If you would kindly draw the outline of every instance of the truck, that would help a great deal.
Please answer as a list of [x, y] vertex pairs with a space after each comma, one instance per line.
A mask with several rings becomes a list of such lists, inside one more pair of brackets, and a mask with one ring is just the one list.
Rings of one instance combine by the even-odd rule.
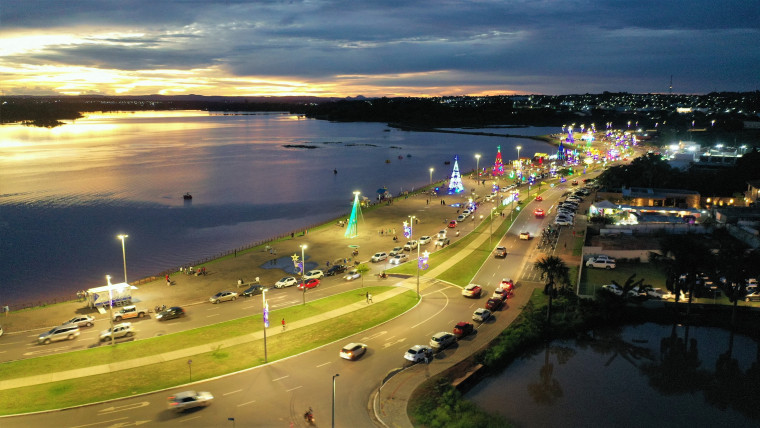
[[113, 314], [113, 318], [115, 322], [121, 322], [123, 319], [140, 318], [144, 317], [148, 312], [146, 309], [140, 309], [133, 305], [128, 306], [124, 306], [118, 311]]
[[112, 284], [105, 286], [91, 288], [86, 291], [86, 299], [88, 307], [93, 308], [108, 308], [110, 305], [109, 300], [113, 302], [113, 306], [120, 306], [131, 305], [132, 301], [131, 291], [138, 288], [126, 283], [120, 283], [118, 284]]

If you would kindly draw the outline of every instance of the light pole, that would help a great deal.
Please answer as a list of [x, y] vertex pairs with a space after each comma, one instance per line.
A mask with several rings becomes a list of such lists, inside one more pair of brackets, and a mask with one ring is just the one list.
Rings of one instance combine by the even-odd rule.
[[340, 376], [338, 375], [340, 374], [335, 374], [332, 378], [333, 383], [332, 394], [332, 428], [336, 427], [335, 426], [335, 386], [336, 382], [335, 379]]
[[114, 326], [113, 321], [113, 315], [112, 311], [113, 307], [112, 286], [110, 279], [111, 279], [111, 275], [106, 275], [107, 282], [109, 291], [109, 316], [111, 332], [110, 338], [111, 340], [111, 345], [114, 345], [114, 334], [113, 330]]
[[124, 275], [124, 282], [127, 283], [127, 271], [126, 266], [125, 245], [125, 239], [129, 236], [125, 234], [121, 234], [117, 236], [117, 239], [120, 239], [122, 244], [123, 255]]
[[[418, 262], [417, 269], [417, 292], [419, 298], [420, 275], [419, 258], [420, 260], [420, 246], [418, 241], [417, 246], [417, 258]], [[410, 233], [409, 239], [411, 240], [412, 239], [413, 231], [413, 224], [416, 217], [416, 216], [411, 215], [413, 216], [409, 216], [410, 218], [410, 224], [409, 235]]]
[[269, 314], [268, 305], [265, 296], [268, 289], [262, 287], [262, 292], [263, 322], [264, 326], [263, 333], [264, 344], [265, 364], [268, 360], [267, 351], [266, 330], [269, 325]]
[[481, 156], [480, 154], [475, 154], [476, 162], [477, 181], [479, 182], [480, 173], [479, 168], [479, 160]]
[[493, 217], [493, 213], [496, 209], [496, 207], [492, 207], [491, 209], [490, 216], [490, 226], [489, 243], [489, 247], [493, 246], [492, 245], [492, 233]]
[[516, 145], [517, 153], [517, 159], [519, 163], [520, 157], [520, 153], [521, 147], [519, 144], [517, 147]]
[[513, 192], [512, 195], [511, 207], [510, 216], [510, 221], [513, 221], [514, 206], [516, 197], [516, 192]]
[[434, 168], [430, 167], [432, 168], [429, 168], [430, 180], [430, 185], [432, 185], [432, 175], [434, 171]]
[[302, 282], [301, 282], [303, 293], [303, 303], [305, 306], [305, 296], [306, 292], [305, 279], [305, 254], [304, 252], [307, 247], [306, 243], [299, 246], [300, 247], [302, 251], [301, 262], [301, 276]]

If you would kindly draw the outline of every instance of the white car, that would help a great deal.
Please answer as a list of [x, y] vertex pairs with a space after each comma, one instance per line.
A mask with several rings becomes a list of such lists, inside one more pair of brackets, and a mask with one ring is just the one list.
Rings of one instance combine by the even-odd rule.
[[435, 242], [435, 246], [438, 247], [442, 247], [442, 248], [449, 244], [450, 244], [450, 239], [445, 237], [441, 238], [440, 238]]
[[394, 264], [400, 264], [405, 262], [408, 261], [408, 257], [405, 253], [401, 253], [394, 256], [390, 259], [389, 263]]
[[462, 215], [466, 216], [465, 217], [465, 218], [471, 215], [472, 213], [473, 212], [467, 209], [466, 208], [463, 212], [462, 210]]
[[607, 260], [601, 260], [589, 259], [586, 264], [587, 267], [601, 268], [606, 269], [615, 269], [616, 265], [617, 264], [613, 261]]
[[125, 337], [131, 337], [134, 333], [130, 322], [124, 322], [126, 323], [115, 324], [112, 329], [110, 328], [101, 332], [99, 337], [100, 341], [104, 341], [111, 340], [112, 335], [114, 339]]
[[343, 277], [344, 279], [349, 281], [357, 279], [361, 277], [361, 273], [358, 272], [358, 270], [354, 269], [350, 271]]
[[377, 252], [371, 257], [370, 261], [373, 262], [379, 262], [387, 259], [388, 256], [387, 253], [383, 252]]
[[308, 271], [304, 276], [304, 279], [308, 280], [309, 279], [315, 279], [313, 278], [319, 279], [324, 277], [325, 275], [323, 271], [321, 270], [310, 270], [312, 271]]
[[567, 225], [571, 225], [572, 223], [573, 222], [569, 219], [560, 217], [557, 217], [554, 222], [555, 225], [565, 226]]
[[421, 236], [419, 240], [419, 245], [424, 245], [429, 243], [432, 242], [432, 238], [429, 236]]
[[208, 392], [185, 391], [176, 394], [172, 396], [168, 397], [168, 408], [173, 411], [178, 413], [191, 408], [208, 406], [214, 398], [212, 394]]
[[418, 248], [418, 242], [415, 240], [409, 240], [404, 246], [404, 250], [407, 251], [411, 251]]
[[432, 359], [433, 355], [433, 350], [431, 347], [424, 345], [413, 345], [404, 355], [404, 359], [416, 363], [422, 361], [426, 359]]
[[403, 252], [404, 249], [403, 246], [396, 246], [398, 247], [394, 247], [389, 253], [389, 256], [393, 257], [394, 256]]
[[294, 277], [284, 277], [277, 281], [274, 285], [274, 287], [279, 289], [281, 288], [293, 286], [297, 285], [299, 281]]
[[472, 319], [475, 321], [481, 322], [485, 322], [491, 315], [491, 311], [487, 309], [483, 308], [478, 308], [473, 314]]
[[614, 284], [604, 284], [606, 285], [602, 285], [602, 289], [606, 290], [618, 296], [622, 296], [623, 292], [621, 288]]
[[437, 239], [441, 239], [446, 237], [447, 236], [447, 232], [444, 228], [443, 230], [440, 230], [437, 235]]
[[[221, 302], [228, 301], [232, 301], [236, 300], [238, 296], [238, 292], [227, 291], [223, 291], [217, 293], [209, 298], [209, 301], [214, 304], [217, 304]], [[119, 321], [121, 319], [116, 317], [115, 321]]]
[[615, 259], [603, 254], [602, 255], [598, 255], [592, 258], [597, 261], [608, 261], [614, 263], [615, 263]]

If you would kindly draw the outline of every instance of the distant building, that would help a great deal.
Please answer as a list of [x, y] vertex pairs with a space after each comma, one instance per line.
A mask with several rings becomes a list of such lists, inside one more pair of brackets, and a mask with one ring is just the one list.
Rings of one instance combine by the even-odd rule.
[[602, 199], [607, 199], [617, 204], [624, 204], [629, 206], [648, 207], [663, 207], [686, 208], [698, 209], [700, 206], [700, 195], [697, 191], [678, 189], [663, 189], [632, 187], [613, 190], [603, 189], [597, 192], [597, 198]]

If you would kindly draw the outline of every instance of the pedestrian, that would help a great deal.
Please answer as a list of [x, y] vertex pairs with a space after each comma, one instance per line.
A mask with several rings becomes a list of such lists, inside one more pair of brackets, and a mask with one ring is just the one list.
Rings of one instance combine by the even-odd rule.
[[370, 299], [370, 295], [369, 292], [366, 292], [365, 298], [367, 303], [369, 303]]
[[371, 293], [367, 293], [367, 295], [368, 303], [372, 303], [373, 302], [372, 298], [372, 294]]
[[168, 283], [170, 279], [169, 280], [169, 276], [168, 273], [165, 277], [165, 279]]
[[328, 261], [330, 260], [326, 261], [326, 267], [329, 268], [330, 266], [330, 261]]
[[282, 318], [281, 323], [282, 327], [282, 331], [285, 331], [286, 327], [286, 322], [284, 318]]
[[167, 286], [171, 286], [171, 284], [170, 280], [167, 279], [166, 284], [167, 282]]

